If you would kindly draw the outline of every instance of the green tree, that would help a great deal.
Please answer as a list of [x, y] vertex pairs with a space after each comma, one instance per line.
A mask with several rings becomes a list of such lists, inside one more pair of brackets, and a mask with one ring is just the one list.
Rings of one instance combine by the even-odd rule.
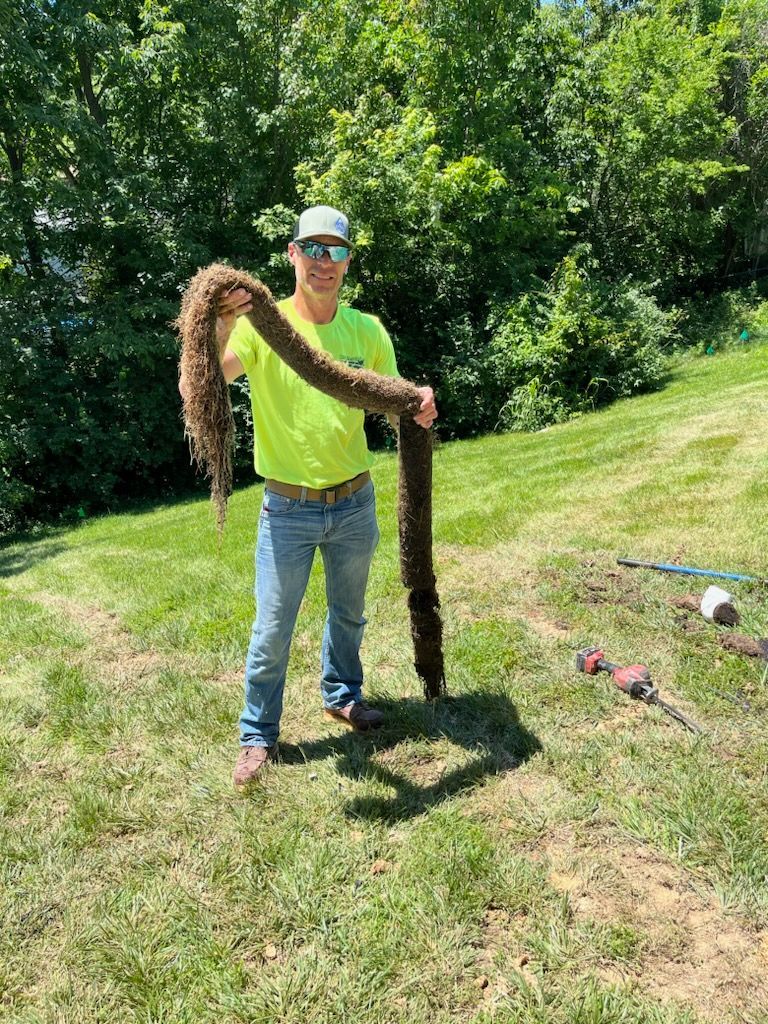
[[197, 267], [223, 255], [260, 270], [269, 280], [274, 218], [260, 213], [294, 196], [291, 173], [274, 174], [280, 165], [290, 168], [294, 156], [276, 150], [273, 111], [280, 91], [274, 75], [253, 74], [253, 68], [271, 67], [292, 20], [285, 4], [229, 2], [210, 7], [190, 3], [117, 5], [69, 2], [46, 5], [4, 2], [0, 66], [5, 85], [0, 115], [4, 187], [0, 210], [6, 269], [0, 278], [4, 355], [11, 366], [0, 421], [4, 474], [15, 481], [14, 504], [33, 496], [36, 509], [52, 511], [74, 503], [102, 505], [111, 495], [171, 487], [191, 476], [180, 424], [176, 376], [176, 345], [170, 323], [177, 314], [180, 286]]
[[454, 365], [446, 377], [447, 407], [454, 417], [474, 406], [481, 428], [537, 429], [618, 398], [625, 397], [657, 386], [664, 374], [663, 347], [673, 338], [675, 315], [662, 312], [653, 299], [628, 282], [610, 282], [600, 278], [599, 267], [587, 245], [578, 245], [562, 260], [544, 289], [526, 294], [496, 314], [497, 325], [488, 346], [475, 361], [473, 376]]
[[401, 107], [381, 89], [362, 99], [354, 112], [333, 114], [333, 127], [322, 149], [323, 159], [300, 165], [297, 171], [300, 192], [305, 203], [328, 200], [349, 211], [358, 226], [357, 292], [365, 306], [383, 314], [397, 339], [403, 372], [416, 376], [435, 374], [442, 354], [453, 350], [456, 325], [468, 321], [477, 329], [484, 327], [488, 303], [500, 294], [516, 293], [527, 285], [556, 238], [565, 208], [556, 182], [545, 181], [531, 193], [520, 181], [510, 180], [484, 157], [471, 154], [450, 161], [436, 140], [438, 131], [432, 114], [423, 108]]
[[725, 275], [739, 271], [756, 272], [768, 255], [768, 28], [768, 2], [764, 0], [731, 0], [723, 6], [721, 22], [713, 28], [727, 45], [729, 74], [725, 84], [724, 104], [731, 111], [735, 126], [729, 146], [735, 160], [749, 169], [742, 178], [729, 206], [731, 216], [727, 225], [724, 270]]
[[557, 140], [558, 160], [573, 190], [571, 201], [576, 233], [590, 242], [605, 273], [619, 278], [629, 274], [647, 282], [656, 282], [660, 293], [667, 296], [718, 266], [728, 193], [745, 169], [727, 154], [727, 143], [736, 123], [722, 111], [720, 84], [727, 60], [721, 39], [713, 34], [698, 35], [679, 16], [661, 7], [645, 13], [631, 12], [618, 17], [607, 34], [590, 42], [587, 14], [579, 9], [571, 12], [573, 29], [572, 58], [553, 88], [548, 113]]

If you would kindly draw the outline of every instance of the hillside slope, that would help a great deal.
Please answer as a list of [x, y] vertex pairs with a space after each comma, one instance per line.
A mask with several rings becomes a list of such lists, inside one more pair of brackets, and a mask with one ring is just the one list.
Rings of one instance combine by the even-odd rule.
[[[767, 347], [684, 363], [664, 390], [538, 434], [498, 436], [440, 446], [435, 453], [435, 552], [445, 623], [448, 699], [425, 707], [411, 665], [406, 613], [396, 560], [395, 459], [377, 455], [375, 472], [383, 537], [371, 580], [365, 647], [368, 697], [386, 711], [390, 726], [373, 741], [342, 734], [320, 716], [316, 677], [324, 598], [322, 573], [314, 571], [294, 642], [284, 721], [283, 758], [259, 792], [244, 800], [231, 791], [242, 662], [251, 618], [253, 541], [261, 491], [257, 485], [234, 495], [220, 553], [208, 502], [197, 501], [104, 518], [1, 549], [0, 860], [0, 1021], [89, 1022], [350, 1024], [755, 1022], [768, 1015], [768, 846], [766, 663], [731, 653], [720, 644], [726, 632], [673, 602], [703, 592], [709, 581], [620, 568], [617, 555], [768, 576], [766, 409]], [[612, 661], [647, 663], [663, 696], [702, 724], [702, 737], [617, 691], [606, 676], [586, 677], [573, 671], [576, 649], [598, 643]], [[764, 589], [732, 584], [746, 636], [768, 636]]]

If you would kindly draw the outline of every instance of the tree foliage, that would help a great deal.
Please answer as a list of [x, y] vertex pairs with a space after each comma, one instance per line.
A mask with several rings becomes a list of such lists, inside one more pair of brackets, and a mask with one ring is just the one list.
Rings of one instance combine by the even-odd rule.
[[[666, 0], [631, 3], [565, 0], [540, 7], [529, 0], [223, 0], [214, 6], [183, 0], [116, 3], [112, 0], [0, 0], [0, 527], [75, 506], [99, 508], [128, 493], [158, 494], [193, 482], [179, 417], [173, 321], [183, 285], [196, 268], [219, 258], [250, 269], [281, 294], [291, 285], [284, 249], [296, 213], [305, 202], [330, 202], [350, 212], [359, 239], [347, 297], [382, 316], [395, 337], [402, 373], [437, 385], [445, 435], [459, 436], [496, 427], [535, 427], [659, 380], [659, 351], [672, 329], [668, 310], [694, 290], [710, 291], [765, 266], [768, 235], [768, 0]], [[233, 392], [242, 424], [248, 410], [242, 388]], [[250, 462], [244, 435], [239, 464]]]
[[606, 35], [580, 51], [552, 90], [548, 112], [556, 143], [558, 163], [567, 167], [578, 234], [591, 242], [598, 260], [616, 277], [630, 274], [644, 282], [653, 282], [663, 297], [673, 296], [681, 286], [715, 270], [723, 256], [717, 244], [727, 220], [729, 196], [739, 184], [731, 182], [749, 168], [736, 163], [727, 148], [736, 124], [722, 109], [720, 85], [725, 63], [725, 47], [720, 34], [698, 35], [682, 17], [664, 8], [618, 20]]

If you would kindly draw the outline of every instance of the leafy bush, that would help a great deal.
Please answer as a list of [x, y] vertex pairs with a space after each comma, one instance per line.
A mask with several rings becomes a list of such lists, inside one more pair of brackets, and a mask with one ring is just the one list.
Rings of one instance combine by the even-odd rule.
[[578, 412], [658, 386], [663, 377], [665, 361], [662, 350], [673, 338], [676, 314], [663, 312], [651, 297], [634, 286], [610, 284], [599, 278], [588, 246], [578, 246], [562, 261], [545, 290], [523, 296], [497, 317], [498, 323], [484, 352], [475, 345], [444, 360], [443, 398], [449, 409], [478, 410], [478, 416], [470, 424], [465, 413], [464, 425], [476, 430], [492, 428], [535, 430]]
[[34, 496], [34, 489], [14, 478], [7, 467], [8, 457], [8, 446], [0, 440], [0, 534], [13, 529], [21, 517], [22, 510], [33, 502]]
[[718, 349], [743, 344], [742, 332], [746, 331], [752, 340], [768, 339], [768, 278], [742, 288], [728, 290], [711, 296], [697, 296], [686, 306], [680, 329], [680, 343], [687, 348]]
[[562, 397], [554, 396], [548, 384], [542, 383], [539, 377], [535, 377], [525, 385], [515, 388], [509, 398], [500, 409], [497, 426], [504, 430], [530, 432], [539, 430], [553, 423], [560, 422], [568, 418], [568, 409]]

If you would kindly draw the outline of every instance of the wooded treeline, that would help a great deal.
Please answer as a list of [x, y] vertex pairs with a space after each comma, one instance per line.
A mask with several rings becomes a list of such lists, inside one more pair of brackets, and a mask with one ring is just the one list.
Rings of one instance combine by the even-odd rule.
[[[678, 306], [696, 292], [711, 293], [762, 268], [768, 257], [768, 0], [686, 0], [623, 4], [598, 0], [538, 5], [527, 0], [277, 0], [33, 2], [0, 0], [0, 529], [77, 505], [93, 511], [128, 493], [165, 493], [188, 486], [193, 474], [180, 422], [173, 321], [184, 284], [196, 268], [218, 258], [250, 270], [283, 295], [292, 283], [284, 245], [301, 206], [326, 201], [349, 212], [358, 244], [346, 298], [384, 318], [396, 343], [402, 373], [438, 388], [444, 437], [497, 428], [535, 428], [584, 408], [653, 386], [663, 374], [662, 352], [679, 329]], [[249, 443], [244, 436], [239, 462], [250, 464]]]

